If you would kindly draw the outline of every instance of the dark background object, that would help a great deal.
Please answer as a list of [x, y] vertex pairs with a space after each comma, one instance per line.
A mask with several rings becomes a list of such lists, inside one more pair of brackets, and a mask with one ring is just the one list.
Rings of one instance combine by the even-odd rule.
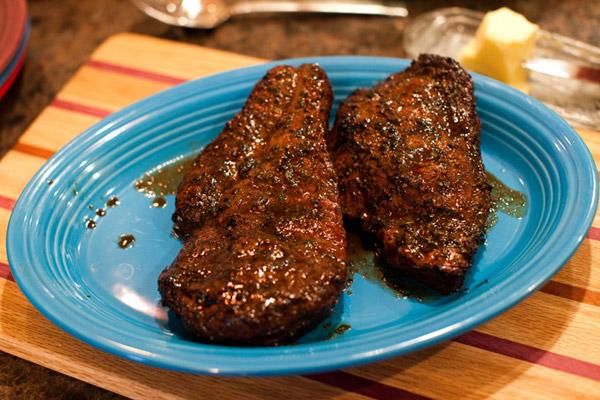
[[[599, 46], [600, 42], [600, 2], [585, 0], [442, 1], [426, 0], [407, 0], [410, 16], [406, 19], [393, 19], [382, 17], [304, 15], [285, 16], [281, 15], [237, 18], [212, 31], [199, 31], [165, 25], [146, 16], [128, 1], [120, 0], [83, 1], [79, 0], [30, 0], [29, 5], [32, 21], [32, 33], [26, 65], [19, 79], [0, 104], [0, 157], [6, 152], [82, 63], [101, 42], [114, 33], [129, 31], [272, 59], [279, 58], [334, 54], [359, 54], [403, 57], [402, 32], [408, 21], [423, 12], [441, 7], [460, 6], [485, 11], [505, 5], [521, 13], [544, 29], [563, 34]], [[120, 399], [121, 397], [0, 352], [0, 399]]]

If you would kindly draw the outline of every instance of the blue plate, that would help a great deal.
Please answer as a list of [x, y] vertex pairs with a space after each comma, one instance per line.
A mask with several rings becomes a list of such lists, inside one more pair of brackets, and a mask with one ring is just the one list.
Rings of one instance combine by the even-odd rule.
[[[150, 207], [150, 200], [133, 189], [134, 180], [157, 166], [198, 151], [218, 134], [226, 122], [240, 109], [254, 84], [275, 64], [317, 62], [327, 71], [335, 89], [336, 105], [357, 87], [369, 86], [408, 65], [406, 60], [364, 57], [325, 57], [283, 61], [232, 71], [187, 83], [150, 97], [108, 117], [72, 141], [47, 162], [25, 188], [12, 214], [8, 232], [8, 256], [15, 279], [28, 298], [44, 315], [67, 332], [103, 350], [150, 365], [189, 372], [231, 375], [266, 375], [319, 372], [369, 362], [421, 349], [461, 334], [506, 310], [542, 286], [570, 257], [586, 235], [597, 207], [597, 178], [595, 165], [586, 146], [566, 123], [539, 102], [491, 79], [475, 75], [477, 106], [483, 124], [482, 149], [485, 167], [509, 186], [526, 193], [530, 206], [522, 220], [500, 214], [498, 224], [490, 231], [466, 283], [467, 292], [423, 301], [400, 298], [373, 281], [356, 276], [350, 293], [345, 293], [334, 315], [335, 323], [348, 323], [353, 329], [329, 339], [314, 331], [297, 344], [273, 348], [239, 348], [195, 343], [182, 336], [176, 324], [166, 322], [165, 311], [158, 306], [157, 275], [173, 260], [182, 245], [170, 236], [173, 199], [162, 209]], [[120, 199], [120, 205], [98, 219], [96, 230], [85, 229], [85, 221], [114, 194]], [[138, 239], [132, 248], [122, 250], [117, 245], [118, 235], [130, 233]]]

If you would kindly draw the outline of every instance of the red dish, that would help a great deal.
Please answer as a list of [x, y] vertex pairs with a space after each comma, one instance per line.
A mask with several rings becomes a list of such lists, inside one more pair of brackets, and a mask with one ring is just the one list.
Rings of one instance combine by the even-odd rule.
[[[28, 16], [27, 4], [25, 0], [0, 0], [0, 73], [5, 70], [16, 54], [22, 39], [25, 32]], [[15, 70], [20, 69], [15, 67]]]
[[0, 100], [10, 88], [16, 79], [20, 72], [24, 64], [26, 56], [26, 51], [23, 51], [18, 60], [14, 68], [2, 86], [0, 86]]

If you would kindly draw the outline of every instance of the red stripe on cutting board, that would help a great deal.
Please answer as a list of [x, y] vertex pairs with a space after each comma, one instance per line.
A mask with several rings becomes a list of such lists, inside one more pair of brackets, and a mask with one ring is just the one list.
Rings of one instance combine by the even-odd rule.
[[10, 270], [10, 268], [8, 264], [1, 262], [0, 263], [0, 278], [6, 279], [9, 280], [14, 281], [14, 279]]
[[600, 292], [593, 290], [563, 283], [555, 281], [549, 281], [545, 286], [540, 289], [542, 292], [576, 301], [596, 306], [600, 306]]
[[10, 211], [13, 209], [16, 202], [15, 200], [4, 196], [0, 195], [0, 208], [5, 209]]
[[50, 104], [51, 106], [67, 110], [81, 113], [102, 118], [106, 117], [112, 113], [112, 111], [99, 108], [65, 100], [55, 99]]
[[14, 150], [31, 155], [46, 159], [50, 158], [54, 153], [53, 151], [37, 146], [20, 142], [18, 142], [13, 146], [13, 150]]
[[119, 65], [104, 61], [94, 60], [88, 60], [85, 65], [91, 67], [98, 69], [110, 71], [139, 78], [161, 82], [171, 84], [179, 84], [187, 81], [187, 79], [172, 76], [149, 71], [136, 68]]
[[401, 389], [345, 372], [341, 371], [334, 371], [334, 372], [310, 375], [303, 375], [303, 377], [321, 383], [340, 388], [347, 391], [352, 392], [376, 399], [386, 400], [390, 399], [413, 400], [428, 400], [430, 398]]
[[595, 380], [600, 382], [600, 365], [598, 365], [541, 349], [480, 332], [472, 331], [454, 339], [455, 342], [486, 350], [524, 361], [544, 366], [552, 369]]
[[594, 227], [592, 226], [588, 232], [587, 236], [586, 237], [590, 239], [600, 241], [600, 228]]

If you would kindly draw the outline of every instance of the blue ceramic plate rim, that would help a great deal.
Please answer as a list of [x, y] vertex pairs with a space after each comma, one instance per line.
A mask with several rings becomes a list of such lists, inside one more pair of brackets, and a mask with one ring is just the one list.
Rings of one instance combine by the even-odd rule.
[[163, 102], [190, 91], [198, 90], [197, 86], [242, 77], [249, 74], [261, 74], [275, 65], [315, 62], [323, 66], [346, 65], [369, 67], [374, 64], [389, 66], [391, 71], [405, 68], [409, 61], [395, 58], [351, 56], [332, 56], [282, 60], [221, 73], [179, 85], [140, 101], [113, 114], [93, 126], [67, 144], [45, 163], [28, 184], [19, 198], [12, 213], [7, 234], [7, 249], [9, 262], [17, 284], [36, 308], [59, 327], [74, 336], [107, 352], [149, 365], [187, 372], [226, 375], [274, 375], [314, 373], [357, 365], [411, 352], [453, 338], [498, 315], [536, 291], [564, 265], [582, 242], [593, 221], [598, 201], [598, 181], [596, 167], [590, 152], [581, 139], [565, 121], [538, 101], [490, 78], [472, 74], [479, 90], [491, 91], [499, 98], [508, 99], [538, 115], [539, 120], [551, 123], [571, 147], [573, 163], [577, 165], [582, 191], [576, 194], [586, 203], [580, 204], [569, 224], [560, 232], [564, 240], [559, 247], [541, 256], [546, 262], [529, 274], [526, 281], [516, 276], [495, 286], [484, 305], [465, 311], [462, 303], [453, 314], [421, 330], [407, 329], [403, 335], [390, 335], [389, 327], [371, 338], [352, 345], [331, 345], [326, 342], [313, 345], [318, 351], [308, 354], [302, 346], [286, 346], [274, 348], [243, 348], [205, 345], [191, 342], [187, 345], [175, 344], [152, 347], [157, 341], [149, 339], [131, 347], [130, 337], [117, 331], [102, 329], [83, 329], [84, 322], [72, 317], [68, 310], [75, 305], [73, 300], [55, 304], [55, 308], [45, 305], [41, 291], [50, 290], [44, 283], [25, 280], [24, 261], [28, 257], [17, 243], [28, 236], [22, 225], [28, 213], [30, 199], [45, 182], [47, 172], [58, 164], [67, 162], [81, 148], [103, 137], [117, 124], [143, 115]]

